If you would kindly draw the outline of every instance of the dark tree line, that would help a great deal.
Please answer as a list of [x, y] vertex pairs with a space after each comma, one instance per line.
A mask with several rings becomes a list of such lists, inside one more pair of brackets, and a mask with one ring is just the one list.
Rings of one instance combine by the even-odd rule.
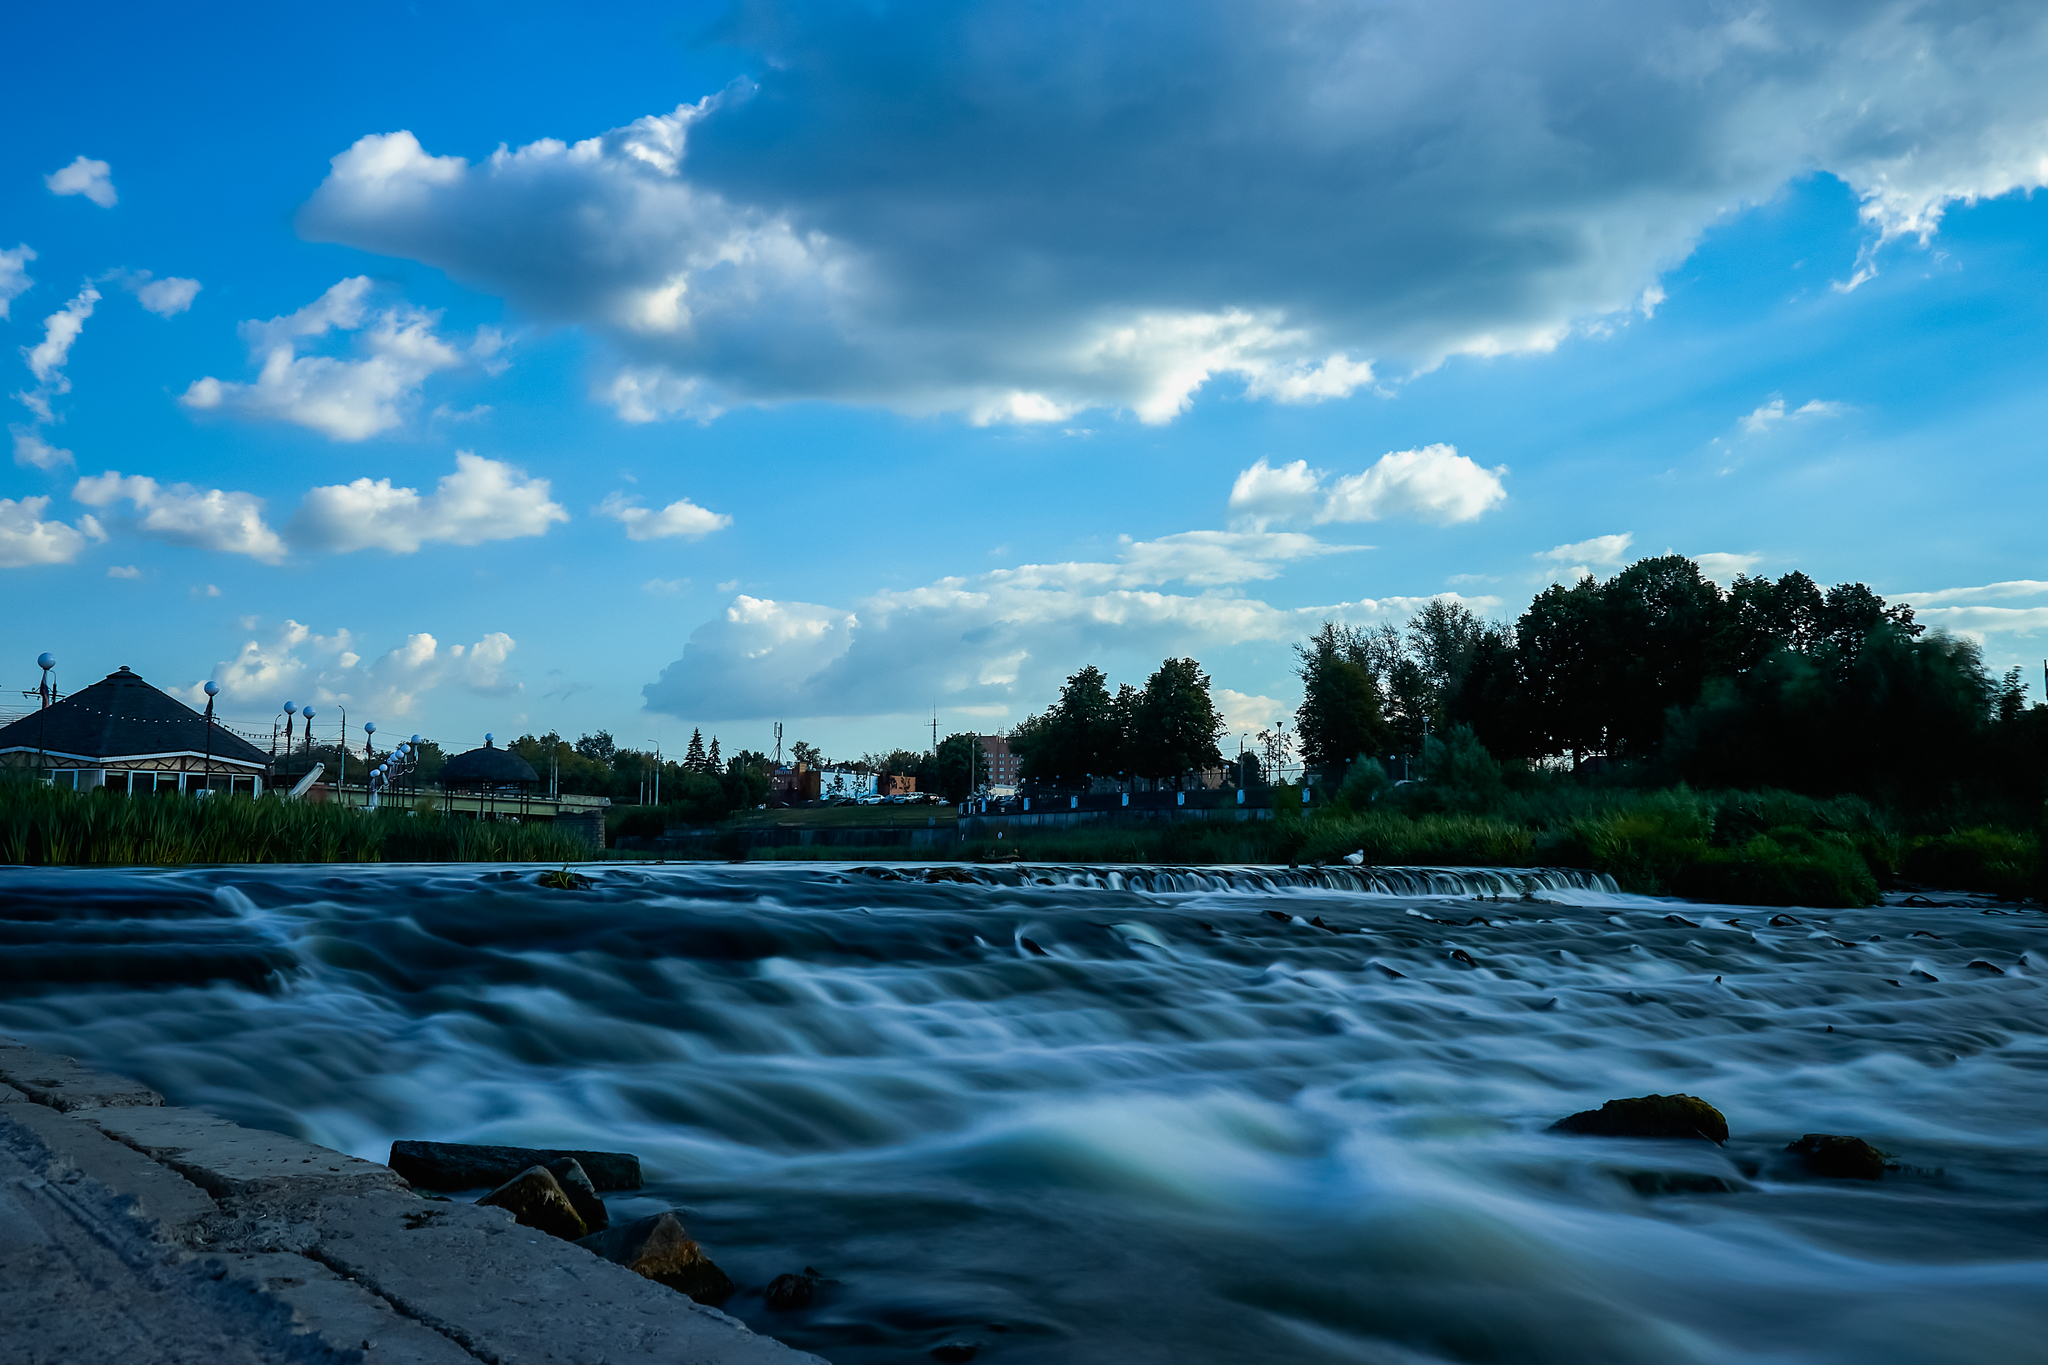
[[1083, 789], [1094, 779], [1168, 781], [1223, 763], [1216, 741], [1225, 726], [1210, 694], [1210, 680], [1193, 658], [1168, 658], [1140, 689], [1126, 682], [1112, 692], [1107, 676], [1092, 664], [1068, 678], [1059, 697], [1045, 712], [1025, 719], [1010, 732], [1009, 744], [1018, 757], [1020, 780], [1036, 786]]
[[1549, 587], [1511, 625], [1483, 622], [1458, 605], [1435, 602], [1402, 633], [1385, 626], [1369, 632], [1330, 624], [1299, 649], [1305, 691], [1299, 730], [1308, 762], [1329, 774], [1359, 756], [1419, 752], [1419, 725], [1469, 727], [1492, 755], [1531, 762], [1629, 764], [1655, 779], [1715, 786], [1774, 786], [1817, 793], [1857, 792], [1894, 800], [2039, 800], [2048, 752], [2048, 707], [2027, 708], [2019, 669], [1994, 678], [1973, 642], [1923, 629], [1907, 605], [1891, 604], [1859, 582], [1823, 589], [1803, 573], [1739, 578], [1725, 592], [1684, 556], [1669, 555], [1639, 561], [1610, 578]]

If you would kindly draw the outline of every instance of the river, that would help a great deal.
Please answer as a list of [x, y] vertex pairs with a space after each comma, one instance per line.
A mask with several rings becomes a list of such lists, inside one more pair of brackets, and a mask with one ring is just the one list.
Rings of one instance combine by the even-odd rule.
[[[942, 874], [844, 864], [593, 867], [587, 890], [543, 890], [530, 868], [407, 866], [0, 871], [0, 1032], [139, 1078], [181, 1103], [381, 1160], [400, 1137], [635, 1151], [648, 1188], [611, 1198], [615, 1218], [674, 1207], [742, 1290], [726, 1311], [842, 1365], [941, 1359], [1029, 1362], [1970, 1362], [2048, 1359], [2048, 914], [1956, 896], [1852, 911], [1776, 912], [1624, 896], [1590, 876], [1013, 867]], [[1728, 1145], [1567, 1137], [1547, 1126], [1610, 1097], [1694, 1093], [1727, 1114]], [[1808, 1178], [1782, 1150], [1806, 1132], [1859, 1135], [1896, 1156], [1880, 1183]], [[760, 1286], [809, 1265], [830, 1281], [807, 1311], [766, 1312]]]

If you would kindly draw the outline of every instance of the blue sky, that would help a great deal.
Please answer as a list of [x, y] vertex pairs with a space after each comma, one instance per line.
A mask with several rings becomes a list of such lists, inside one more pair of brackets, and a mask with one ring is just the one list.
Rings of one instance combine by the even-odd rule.
[[0, 582], [20, 686], [46, 648], [72, 687], [123, 664], [180, 691], [219, 679], [227, 714], [259, 726], [288, 699], [466, 748], [486, 730], [597, 730], [679, 748], [692, 726], [762, 748], [775, 721], [839, 754], [920, 742], [935, 704], [944, 731], [1012, 724], [1088, 661], [1135, 682], [1169, 652], [1205, 662], [1239, 732], [1293, 708], [1289, 646], [1323, 619], [1396, 620], [1440, 592], [1510, 616], [1547, 580], [1675, 549], [1724, 580], [1741, 570], [1863, 580], [2038, 677], [2048, 596], [2039, 543], [2048, 307], [2048, 13], [2033, 5], [1509, 5], [1444, 4], [388, 6], [311, 16], [259, 7], [17, 15], [0, 162], [0, 271], [11, 462], [0, 467]]

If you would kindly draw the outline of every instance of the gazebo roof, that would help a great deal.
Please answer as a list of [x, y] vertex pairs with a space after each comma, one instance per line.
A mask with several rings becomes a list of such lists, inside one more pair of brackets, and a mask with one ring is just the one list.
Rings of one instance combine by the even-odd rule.
[[521, 783], [531, 784], [539, 782], [538, 774], [528, 762], [517, 754], [497, 747], [487, 738], [486, 745], [448, 758], [439, 779], [443, 787], [501, 785]]
[[55, 759], [101, 762], [187, 754], [245, 767], [268, 768], [271, 756], [216, 723], [209, 727], [203, 715], [123, 667], [104, 679], [0, 729], [0, 752], [45, 752]]

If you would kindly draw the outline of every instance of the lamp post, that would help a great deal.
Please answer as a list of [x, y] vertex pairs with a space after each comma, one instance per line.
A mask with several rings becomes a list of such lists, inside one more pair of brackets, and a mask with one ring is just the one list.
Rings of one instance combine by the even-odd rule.
[[376, 764], [373, 745], [376, 726], [374, 722], [366, 722], [364, 726], [365, 733], [366, 803], [371, 797], [372, 780], [375, 775]]
[[39, 704], [39, 722], [38, 731], [39, 749], [37, 779], [42, 780], [47, 767], [47, 756], [44, 736], [46, 725], [46, 713], [51, 701], [53, 690], [49, 675], [56, 661], [53, 653], [45, 652], [38, 656], [37, 661], [42, 673], [38, 688]]
[[202, 792], [210, 797], [211, 787], [211, 748], [214, 717], [215, 699], [220, 689], [217, 681], [209, 680], [203, 685], [207, 700], [204, 716], [206, 728], [205, 759], [202, 782]]
[[304, 722], [303, 733], [307, 770], [310, 774], [312, 764], [312, 734], [315, 709], [309, 704], [301, 712]]

